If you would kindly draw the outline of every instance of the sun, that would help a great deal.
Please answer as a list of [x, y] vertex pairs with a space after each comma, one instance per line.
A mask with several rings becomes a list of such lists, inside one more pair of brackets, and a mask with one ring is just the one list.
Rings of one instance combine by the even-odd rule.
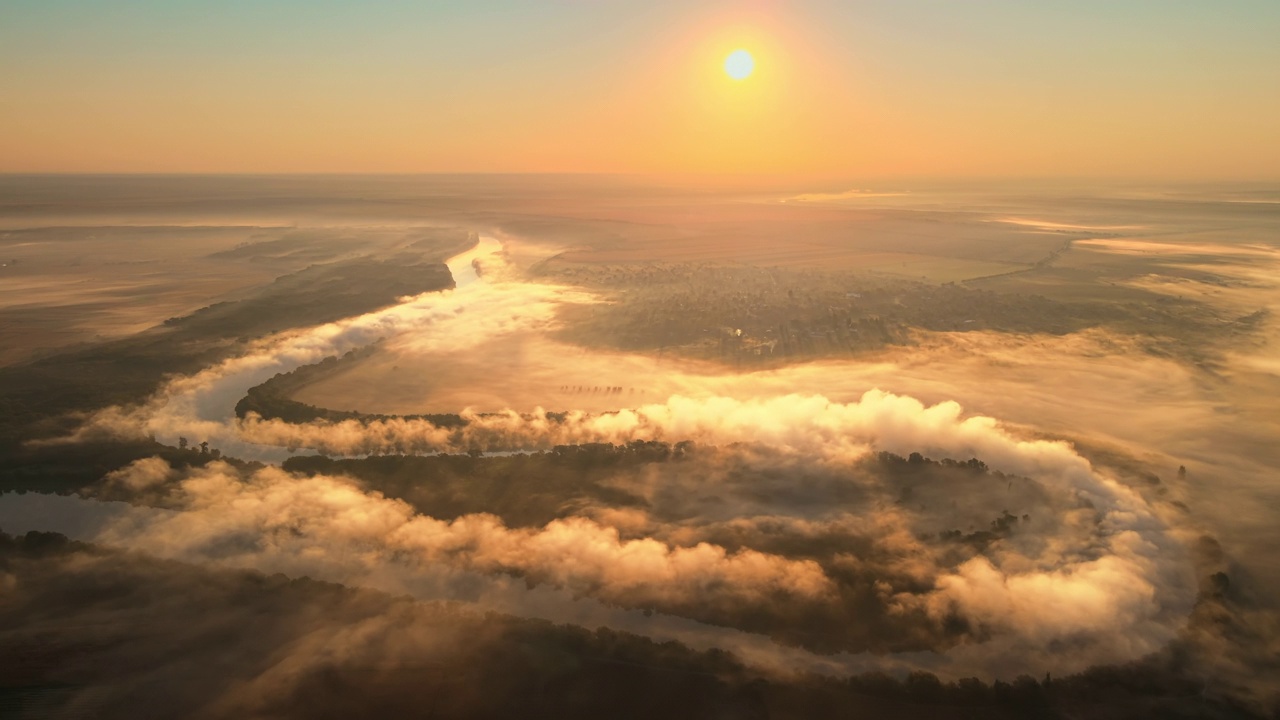
[[727, 74], [732, 78], [736, 80], [742, 80], [751, 75], [754, 69], [755, 62], [751, 54], [747, 51], [743, 49], [738, 49], [728, 55], [724, 63], [724, 68]]

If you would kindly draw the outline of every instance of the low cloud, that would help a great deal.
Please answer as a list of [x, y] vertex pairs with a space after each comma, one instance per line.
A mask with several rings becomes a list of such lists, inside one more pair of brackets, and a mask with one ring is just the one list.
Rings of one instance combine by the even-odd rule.
[[[229, 465], [216, 462], [189, 472], [172, 486], [168, 500], [178, 512], [143, 512], [105, 531], [96, 539], [111, 545], [142, 549], [169, 558], [257, 567], [263, 564], [296, 575], [320, 572], [329, 577], [336, 566], [355, 582], [399, 561], [426, 572], [433, 567], [484, 574], [505, 573], [596, 597], [606, 602], [635, 607], [703, 602], [765, 603], [778, 597], [820, 598], [830, 593], [831, 584], [814, 562], [794, 561], [745, 549], [732, 553], [708, 543], [676, 548], [652, 539], [621, 540], [617, 530], [580, 517], [565, 518], [536, 529], [511, 529], [492, 515], [476, 514], [445, 521], [414, 513], [405, 502], [362, 491], [348, 480], [324, 476], [299, 477], [270, 467], [243, 478]], [[114, 477], [129, 487], [147, 487], [160, 474], [156, 459], [140, 460]]]
[[[557, 306], [568, 302], [587, 303], [596, 301], [588, 294], [566, 287], [504, 280], [504, 262], [495, 254], [501, 245], [485, 237], [477, 248], [454, 259], [449, 265], [456, 279], [462, 278], [456, 289], [417, 295], [389, 308], [313, 328], [283, 332], [255, 344], [247, 353], [224, 361], [190, 376], [171, 379], [154, 397], [140, 407], [110, 407], [92, 415], [70, 442], [100, 435], [143, 437], [152, 436], [174, 445], [179, 437], [200, 438], [238, 458], [278, 461], [286, 455], [246, 443], [238, 436], [233, 409], [248, 390], [273, 376], [386, 339], [417, 352], [457, 351], [474, 347], [484, 340], [508, 333], [548, 327], [554, 323]], [[487, 282], [467, 281], [479, 272], [486, 273]]]
[[[1199, 427], [1213, 414], [1185, 366], [1142, 356], [1116, 337], [1096, 331], [1059, 338], [998, 336], [992, 333], [923, 334], [914, 354], [860, 367], [823, 363], [703, 383], [704, 389], [614, 412], [463, 412], [465, 427], [441, 427], [417, 418], [296, 424], [252, 416], [236, 421], [230, 411], [247, 389], [275, 374], [382, 339], [399, 354], [468, 353], [494, 337], [546, 329], [560, 303], [595, 301], [565, 288], [500, 280], [411, 299], [390, 310], [271, 339], [247, 355], [171, 383], [144, 408], [104, 410], [86, 425], [84, 432], [204, 438], [231, 455], [277, 460], [301, 449], [341, 455], [530, 450], [585, 443], [695, 442], [745, 454], [767, 448], [786, 477], [811, 469], [836, 477], [880, 451], [982, 461], [992, 469], [1031, 480], [1035, 507], [1007, 508], [991, 494], [992, 518], [982, 519], [959, 491], [930, 496], [928, 511], [878, 485], [858, 512], [816, 512], [738, 496], [713, 466], [695, 482], [661, 476], [616, 478], [629, 488], [684, 495], [688, 516], [595, 502], [537, 527], [513, 527], [492, 515], [471, 513], [450, 519], [436, 518], [345, 479], [323, 475], [300, 477], [272, 468], [244, 477], [217, 463], [185, 475], [152, 459], [111, 477], [110, 483], [138, 499], [160, 491], [172, 512], [137, 510], [124, 515], [97, 539], [191, 561], [234, 564], [393, 589], [406, 586], [404, 568], [418, 574], [416, 591], [461, 598], [475, 578], [505, 577], [614, 605], [730, 624], [753, 608], [774, 610], [780, 627], [797, 610], [849, 613], [867, 596], [903, 615], [902, 628], [933, 624], [927, 642], [952, 642], [938, 657], [903, 651], [873, 662], [956, 673], [1016, 674], [1029, 665], [1065, 672], [1142, 657], [1175, 639], [1196, 600], [1194, 568], [1168, 512], [1085, 459], [1067, 442], [1047, 440], [948, 400], [930, 403], [910, 397], [976, 399], [984, 411], [1064, 426], [1111, 432], [1123, 423], [1159, 436], [1167, 429]], [[1026, 530], [983, 545], [940, 541], [938, 532], [980, 530], [1009, 509], [1030, 514]], [[1036, 389], [1048, 366], [1082, 395], [1063, 405], [1064, 388]], [[1175, 398], [1159, 417], [1135, 402], [1155, 389]], [[824, 661], [851, 668], [868, 658], [836, 655]], [[827, 394], [786, 392], [795, 385], [839, 388]], [[1136, 360], [1128, 365], [1090, 360], [1118, 353]], [[857, 598], [849, 587], [875, 577]], [[1117, 409], [1116, 387], [1132, 394]], [[725, 498], [720, 517], [706, 509]], [[837, 541], [849, 543], [843, 553], [828, 549]]]
[[[720, 521], [678, 520], [597, 505], [537, 527], [513, 528], [489, 513], [438, 519], [340, 476], [298, 476], [270, 466], [245, 476], [223, 462], [178, 472], [155, 459], [142, 460], [113, 475], [112, 485], [149, 497], [162, 490], [165, 509], [130, 507], [89, 539], [180, 560], [310, 576], [434, 597], [467, 598], [477, 578], [508, 577], [626, 608], [649, 609], [694, 620], [772, 634], [805, 645], [904, 643], [950, 650], [929, 668], [1008, 668], [1018, 658], [1044, 663], [1062, 672], [1138, 658], [1170, 642], [1184, 622], [1197, 592], [1190, 562], [1176, 537], [1141, 499], [1113, 481], [1091, 473], [1087, 463], [1057, 445], [1021, 444], [1010, 439], [1007, 451], [1043, 474], [1037, 482], [1052, 487], [1071, 481], [1032, 512], [1051, 516], [1023, 535], [1014, 534], [976, 554], [975, 547], [920, 535], [917, 512], [893, 505], [861, 515], [830, 513], [811, 518], [751, 514]], [[677, 477], [671, 489], [715, 494], [723, 506], [744, 511], [735, 488], [707, 473], [700, 489]], [[834, 620], [843, 627], [824, 642], [805, 636]], [[925, 425], [934, 429], [965, 423], [948, 411]], [[857, 465], [823, 470], [858, 484]], [[957, 617], [970, 629], [951, 637], [942, 629]], [[799, 457], [783, 454], [778, 462], [799, 469]], [[969, 441], [971, 429], [951, 428], [956, 439]], [[992, 476], [986, 482], [993, 492], [1004, 481]], [[1069, 643], [1071, 652], [1048, 653], [1061, 643]], [[858, 627], [883, 622], [885, 633]], [[930, 499], [945, 508], [946, 494]], [[623, 529], [606, 524], [620, 518]]]

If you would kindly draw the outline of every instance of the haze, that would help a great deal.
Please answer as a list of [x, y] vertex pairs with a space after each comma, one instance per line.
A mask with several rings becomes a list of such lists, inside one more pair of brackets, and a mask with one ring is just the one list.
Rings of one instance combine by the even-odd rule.
[[[803, 2], [610, 3], [496, 1], [473, 3], [232, 3], [56, 0], [6, 3], [0, 10], [0, 172], [476, 172], [817, 173], [828, 176], [1087, 177], [1199, 180], [1274, 179], [1280, 156], [1273, 129], [1280, 107], [1274, 88], [1280, 85], [1280, 9], [1265, 0], [1239, 0], [1211, 5], [1138, 1], [1073, 3]], [[737, 48], [750, 50], [757, 63], [749, 82], [728, 82], [722, 70], [724, 58]]]
[[0, 717], [93, 717], [1268, 718], [1280, 713], [1280, 484], [1280, 189], [1277, 120], [1280, 14], [1272, 4], [1102, 3], [158, 3], [11, 3], [0, 9]]

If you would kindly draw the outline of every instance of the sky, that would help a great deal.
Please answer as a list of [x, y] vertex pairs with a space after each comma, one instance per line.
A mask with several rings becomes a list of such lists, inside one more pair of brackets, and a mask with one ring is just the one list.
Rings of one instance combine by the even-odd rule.
[[[0, 0], [0, 172], [584, 172], [712, 174], [743, 173], [862, 177], [1082, 177], [1187, 180], [1276, 180], [1280, 172], [1280, 3], [1273, 0], [972, 0], [814, 0], [790, 2], [410, 0]], [[743, 48], [755, 57], [755, 73], [740, 82], [724, 73], [724, 57]]]

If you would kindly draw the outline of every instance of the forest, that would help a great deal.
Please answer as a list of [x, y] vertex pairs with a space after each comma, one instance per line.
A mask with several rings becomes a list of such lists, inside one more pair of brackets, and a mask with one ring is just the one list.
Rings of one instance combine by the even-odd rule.
[[[299, 718], [406, 715], [446, 718], [551, 717], [794, 718], [902, 715], [927, 719], [1000, 718], [1142, 717], [1227, 719], [1251, 716], [1246, 708], [1205, 696], [1203, 680], [1178, 648], [1125, 666], [1096, 667], [1077, 675], [1022, 676], [990, 683], [974, 678], [945, 682], [925, 670], [897, 676], [875, 671], [843, 678], [763, 673], [718, 650], [700, 651], [605, 628], [591, 629], [496, 614], [477, 614], [447, 603], [428, 603], [302, 578], [199, 567], [86, 545], [52, 533], [32, 532], [17, 536], [0, 533], [0, 574], [15, 586], [0, 599], [0, 712], [76, 709], [76, 696], [92, 690], [96, 717], [143, 718], [210, 713]], [[1210, 587], [1196, 612], [1211, 617], [1223, 599]]]

